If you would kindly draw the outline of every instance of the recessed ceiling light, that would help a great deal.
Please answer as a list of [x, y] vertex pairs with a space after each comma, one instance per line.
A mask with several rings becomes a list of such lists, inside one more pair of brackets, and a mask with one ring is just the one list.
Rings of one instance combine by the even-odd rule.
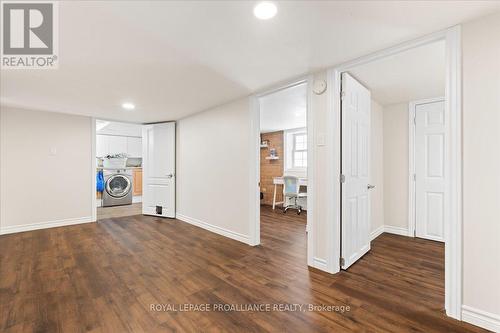
[[254, 8], [254, 14], [258, 19], [265, 20], [272, 18], [276, 15], [277, 11], [277, 8], [275, 4], [271, 2], [267, 1], [265, 1], [258, 3]]
[[125, 102], [127, 103], [122, 103], [122, 108], [126, 110], [131, 110], [135, 109], [135, 105], [133, 103]]

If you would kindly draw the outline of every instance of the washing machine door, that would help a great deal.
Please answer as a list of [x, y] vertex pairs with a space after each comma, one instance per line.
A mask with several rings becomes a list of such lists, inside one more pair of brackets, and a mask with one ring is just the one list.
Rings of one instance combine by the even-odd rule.
[[106, 182], [106, 192], [111, 196], [115, 198], [121, 198], [126, 196], [130, 192], [131, 186], [131, 182], [128, 177], [120, 174], [115, 174], [108, 178]]

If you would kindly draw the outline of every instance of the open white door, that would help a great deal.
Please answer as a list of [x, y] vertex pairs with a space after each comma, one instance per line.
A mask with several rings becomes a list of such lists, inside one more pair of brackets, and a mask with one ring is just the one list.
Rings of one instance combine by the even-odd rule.
[[144, 125], [142, 137], [143, 145], [143, 214], [166, 217], [175, 218], [175, 122]]
[[370, 128], [371, 92], [363, 86], [347, 73], [342, 73], [342, 96], [341, 105], [342, 129], [341, 138], [342, 142], [341, 163], [342, 181], [341, 190], [342, 206], [341, 221], [342, 238], [341, 245], [341, 268], [345, 270], [370, 250], [370, 201], [368, 192], [369, 188]]
[[446, 169], [447, 155], [445, 150], [448, 145], [447, 140], [445, 118], [445, 105], [443, 100], [434, 102], [415, 105], [415, 190], [416, 196], [415, 233], [416, 237], [424, 238], [437, 241], [444, 241], [444, 225], [448, 196], [446, 192]]

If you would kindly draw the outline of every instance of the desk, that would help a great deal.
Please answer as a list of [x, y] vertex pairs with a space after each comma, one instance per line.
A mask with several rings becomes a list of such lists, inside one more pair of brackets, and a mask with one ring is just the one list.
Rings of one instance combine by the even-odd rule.
[[[276, 202], [277, 186], [278, 185], [282, 185], [284, 184], [284, 180], [283, 177], [274, 177], [273, 180], [274, 187], [273, 202], [272, 208], [274, 211], [276, 203], [277, 204], [282, 204], [285, 202]], [[307, 187], [307, 178], [299, 178], [298, 185]]]

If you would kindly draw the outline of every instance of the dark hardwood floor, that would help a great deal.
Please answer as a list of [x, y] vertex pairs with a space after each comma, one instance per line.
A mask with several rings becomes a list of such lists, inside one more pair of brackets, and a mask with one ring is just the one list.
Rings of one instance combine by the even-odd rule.
[[[286, 214], [263, 207], [262, 212], [262, 245], [254, 248], [179, 221], [137, 215], [103, 220], [99, 223], [57, 228], [0, 236], [0, 332], [159, 332], [163, 331], [196, 332], [273, 332], [334, 332], [353, 331], [376, 332], [480, 332], [479, 328], [444, 317], [443, 311], [444, 289], [443, 265], [443, 245], [435, 242], [384, 234], [373, 241], [371, 251], [346, 272], [330, 275], [306, 266], [305, 216], [291, 212]], [[206, 312], [180, 311], [180, 306], [187, 303], [198, 304], [304, 304], [349, 306], [350, 312], [258, 311], [210, 311]], [[172, 304], [178, 311], [151, 311], [151, 304]]]

